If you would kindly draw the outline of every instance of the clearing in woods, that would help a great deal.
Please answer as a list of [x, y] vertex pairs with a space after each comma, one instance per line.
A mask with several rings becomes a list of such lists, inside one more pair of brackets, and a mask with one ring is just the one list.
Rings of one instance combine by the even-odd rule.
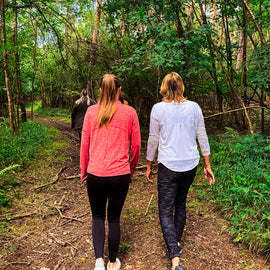
[[[60, 130], [59, 140], [65, 138], [68, 142], [64, 153], [57, 153], [64, 158], [49, 160], [42, 158], [39, 173], [33, 173], [31, 166], [15, 175], [21, 180], [20, 198], [6, 214], [10, 217], [16, 217], [11, 222], [7, 221], [9, 232], [1, 236], [2, 253], [0, 255], [0, 269], [52, 269], [94, 269], [94, 253], [91, 234], [91, 214], [85, 185], [80, 182], [79, 178], [67, 178], [79, 174], [79, 144], [76, 132], [71, 131], [69, 122], [52, 119], [38, 118], [37, 120]], [[194, 185], [188, 196], [187, 222], [183, 238], [183, 253], [181, 259], [186, 270], [208, 269], [213, 270], [229, 270], [246, 269], [263, 270], [270, 269], [269, 264], [265, 257], [252, 253], [244, 246], [238, 243], [234, 243], [229, 233], [228, 224], [216, 209], [214, 203], [199, 198], [196, 191], [203, 183], [202, 173], [198, 172]], [[157, 202], [157, 193], [156, 180], [153, 186], [147, 182], [145, 175], [145, 145], [143, 145], [137, 171], [132, 181], [122, 214], [121, 221], [121, 240], [119, 254], [123, 270], [134, 269], [149, 269], [165, 270], [170, 269], [170, 264], [159, 224]], [[105, 242], [105, 261], [107, 261], [107, 246]], [[46, 181], [55, 183], [41, 187]], [[0, 215], [3, 221], [4, 215]]]

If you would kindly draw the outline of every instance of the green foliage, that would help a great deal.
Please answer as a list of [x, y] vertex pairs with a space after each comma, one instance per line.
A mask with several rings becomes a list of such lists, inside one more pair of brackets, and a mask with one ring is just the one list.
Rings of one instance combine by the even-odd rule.
[[46, 107], [48, 108], [41, 108], [41, 107], [37, 109], [36, 112], [39, 116], [46, 117], [64, 117], [69, 119], [71, 117], [71, 113], [68, 109], [56, 108], [52, 108]]
[[20, 127], [20, 131], [18, 135], [12, 134], [7, 121], [0, 123], [0, 168], [3, 168], [12, 164], [18, 163], [18, 164], [22, 165], [29, 161], [30, 158], [36, 157], [41, 146], [46, 146], [53, 138], [56, 133], [54, 129], [33, 121], [29, 121], [24, 123], [21, 123]]
[[131, 244], [127, 243], [123, 243], [119, 245], [119, 252], [121, 255], [125, 255], [126, 254], [133, 249], [133, 246]]
[[227, 133], [217, 139], [211, 139], [212, 163], [213, 169], [215, 173], [216, 181], [213, 190], [217, 204], [231, 220], [233, 226], [231, 232], [235, 237], [234, 241], [237, 242], [241, 241], [248, 245], [251, 249], [257, 249], [264, 252], [266, 255], [270, 255], [270, 173], [270, 146], [270, 137], [264, 137], [259, 134], [241, 136], [229, 128]]
[[0, 205], [6, 206], [10, 206], [11, 204], [11, 202], [9, 200], [9, 195], [5, 193], [5, 190], [1, 189], [0, 190]]
[[270, 84], [270, 44], [267, 44], [266, 46], [260, 47], [254, 50], [248, 62], [247, 61], [247, 65], [250, 71], [249, 78], [252, 84], [260, 89], [268, 91], [270, 94], [269, 82]]
[[4, 168], [4, 169], [0, 171], [0, 177], [4, 175], [4, 173], [10, 170], [12, 170], [18, 167], [20, 167], [20, 165], [19, 164], [15, 164], [10, 166], [6, 168]]

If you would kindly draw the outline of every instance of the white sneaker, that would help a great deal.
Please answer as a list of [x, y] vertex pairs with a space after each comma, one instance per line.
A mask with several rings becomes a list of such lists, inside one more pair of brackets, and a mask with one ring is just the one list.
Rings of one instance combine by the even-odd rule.
[[104, 262], [99, 262], [97, 263], [96, 264], [94, 270], [105, 270]]
[[109, 268], [107, 264], [107, 270], [120, 270], [121, 264], [120, 260], [117, 258], [116, 259], [116, 264], [115, 268]]

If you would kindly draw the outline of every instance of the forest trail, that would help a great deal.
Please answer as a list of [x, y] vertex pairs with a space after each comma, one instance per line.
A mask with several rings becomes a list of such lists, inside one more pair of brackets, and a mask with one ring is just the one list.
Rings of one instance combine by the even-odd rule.
[[[43, 175], [39, 175], [40, 183], [36, 183], [31, 175], [31, 167], [21, 173], [20, 177], [25, 179], [22, 188], [26, 194], [32, 192], [33, 201], [23, 205], [17, 205], [17, 209], [11, 214], [29, 214], [28, 217], [20, 218], [12, 221], [13, 233], [3, 240], [3, 245], [6, 249], [6, 253], [0, 255], [0, 269], [36, 269], [40, 270], [73, 269], [94, 269], [94, 253], [91, 234], [91, 214], [85, 185], [77, 178], [70, 179], [66, 177], [79, 174], [79, 145], [76, 132], [70, 130], [70, 123], [41, 118], [36, 120], [48, 125], [56, 127], [69, 142], [69, 146], [63, 154], [69, 158], [61, 162], [51, 161], [49, 165], [55, 176], [63, 167], [64, 169], [59, 175], [59, 180], [49, 188], [32, 189], [33, 184], [38, 185], [44, 183]], [[186, 229], [183, 238], [183, 253], [181, 259], [186, 270], [198, 270], [202, 269], [217, 270], [232, 270], [243, 269], [266, 270], [270, 268], [266, 258], [249, 252], [245, 247], [238, 243], [234, 243], [228, 231], [228, 224], [216, 210], [213, 203], [200, 199], [195, 190], [200, 188], [200, 174], [198, 174], [195, 184], [188, 197], [188, 208]], [[159, 224], [157, 204], [157, 193], [156, 180], [154, 186], [148, 183], [144, 175], [144, 169], [138, 169], [134, 176], [122, 214], [121, 223], [122, 232], [119, 257], [122, 263], [122, 270], [147, 269], [170, 270], [170, 264]], [[143, 146], [140, 160], [138, 167], [145, 164], [145, 146]], [[35, 200], [37, 192], [40, 200]], [[104, 252], [107, 256], [107, 244]], [[106, 255], [105, 260], [109, 260]]]

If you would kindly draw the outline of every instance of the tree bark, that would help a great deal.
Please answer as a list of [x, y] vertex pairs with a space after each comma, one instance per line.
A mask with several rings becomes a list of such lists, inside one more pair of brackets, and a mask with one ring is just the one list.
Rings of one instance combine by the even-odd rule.
[[2, 43], [5, 49], [4, 48], [3, 55], [4, 73], [5, 79], [5, 83], [7, 94], [8, 100], [8, 104], [9, 116], [10, 126], [12, 133], [16, 133], [16, 129], [14, 123], [14, 106], [13, 102], [12, 95], [10, 80], [9, 74], [8, 59], [8, 52], [6, 48], [7, 47], [6, 36], [5, 17], [5, 0], [0, 0], [0, 4], [1, 22], [1, 29]]
[[[17, 28], [18, 23], [18, 19], [17, 6], [16, 8], [17, 1], [15, 0], [13, 0], [14, 10], [15, 17], [14, 18], [14, 45], [15, 51], [14, 55], [15, 59], [15, 76], [16, 80], [17, 96], [17, 110], [18, 112], [20, 106], [21, 111], [21, 118], [22, 122], [26, 122], [27, 118], [26, 116], [26, 112], [23, 95], [22, 88], [21, 76], [20, 71], [20, 64], [18, 50], [17, 38], [18, 26]], [[19, 127], [19, 116], [17, 113], [18, 129]]]
[[243, 60], [244, 48], [244, 34], [243, 30], [240, 30], [239, 33], [239, 39], [237, 55], [236, 66], [236, 71], [238, 74], [240, 70], [239, 69], [241, 65]]
[[37, 40], [37, 25], [35, 21], [33, 25], [34, 27], [34, 40], [33, 57], [33, 70], [32, 83], [31, 100], [31, 119], [33, 122], [34, 116], [33, 108], [34, 104], [34, 85], [36, 73], [36, 56]]

